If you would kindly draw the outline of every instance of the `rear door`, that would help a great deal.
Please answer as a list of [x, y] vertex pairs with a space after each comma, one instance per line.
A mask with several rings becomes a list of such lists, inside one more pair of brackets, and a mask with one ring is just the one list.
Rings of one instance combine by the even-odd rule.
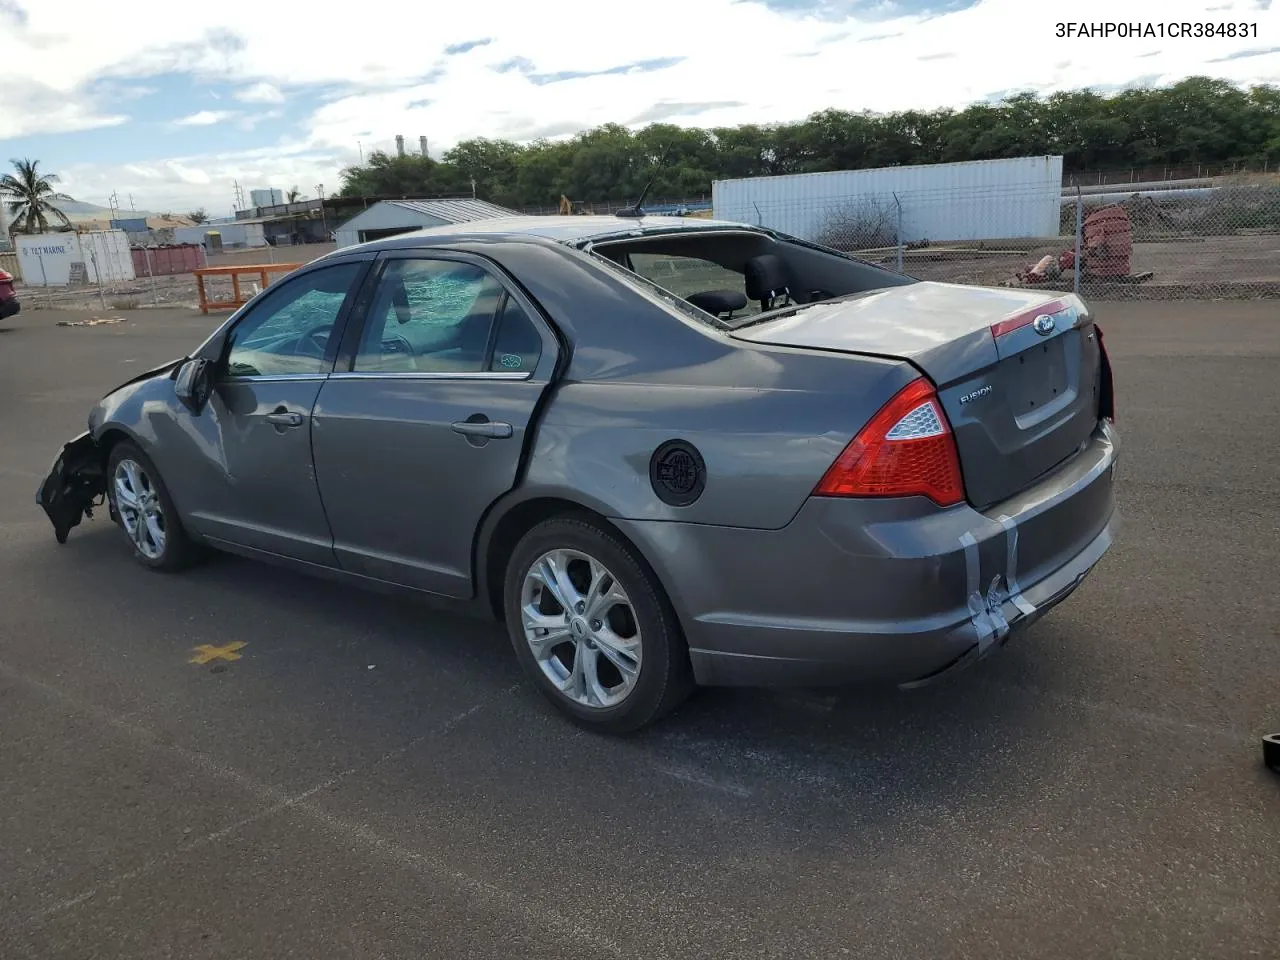
[[475, 532], [488, 506], [515, 485], [534, 412], [555, 370], [558, 348], [550, 328], [531, 302], [488, 261], [465, 253], [398, 251], [382, 256], [361, 322], [350, 327], [337, 368], [321, 389], [313, 415], [312, 446], [318, 481], [339, 564], [352, 572], [458, 599], [473, 595], [472, 551]]

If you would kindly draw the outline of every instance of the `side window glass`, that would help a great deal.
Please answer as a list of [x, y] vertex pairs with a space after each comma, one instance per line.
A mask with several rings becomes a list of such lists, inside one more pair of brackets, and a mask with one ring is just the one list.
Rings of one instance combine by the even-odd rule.
[[492, 326], [504, 294], [502, 286], [486, 271], [471, 264], [445, 260], [406, 259], [388, 261], [379, 281], [362, 335], [353, 370], [357, 372], [417, 372], [446, 373], [480, 372], [484, 369]]
[[364, 263], [348, 263], [316, 270], [295, 279], [286, 279], [264, 291], [255, 305], [231, 331], [226, 373], [231, 376], [273, 376], [323, 373], [325, 352], [344, 303], [352, 291], [363, 269]]
[[536, 369], [542, 350], [542, 338], [524, 309], [513, 299], [508, 297], [503, 308], [488, 369], [495, 372], [515, 372], [530, 373]]

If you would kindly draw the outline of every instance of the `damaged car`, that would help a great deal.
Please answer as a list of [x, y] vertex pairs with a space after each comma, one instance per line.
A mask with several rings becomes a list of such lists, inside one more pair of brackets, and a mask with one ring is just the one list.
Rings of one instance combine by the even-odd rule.
[[703, 219], [655, 217], [514, 217], [439, 227], [336, 250], [270, 285], [190, 353], [116, 388], [89, 412], [86, 432], [66, 443], [37, 495], [59, 541], [102, 504], [136, 561], [172, 572], [217, 549], [360, 585], [405, 591], [502, 621], [527, 677], [560, 710], [586, 727], [615, 734], [639, 729], [672, 710], [697, 685], [929, 684], [990, 655], [1073, 592], [1112, 544], [1117, 443], [1112, 372], [1100, 327], [1076, 295], [920, 281], [767, 228]]

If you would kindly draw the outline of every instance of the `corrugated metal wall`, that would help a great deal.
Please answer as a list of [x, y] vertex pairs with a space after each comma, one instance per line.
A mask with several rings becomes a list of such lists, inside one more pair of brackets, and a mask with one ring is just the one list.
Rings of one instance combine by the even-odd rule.
[[189, 273], [206, 265], [207, 260], [204, 248], [197, 244], [184, 244], [147, 247], [137, 246], [131, 248], [135, 274], [139, 277], [175, 275]]
[[[1061, 155], [994, 160], [716, 181], [713, 185], [713, 209], [715, 218], [764, 225], [805, 239], [822, 242], [835, 232], [911, 243], [1057, 236], [1063, 175]], [[878, 245], [870, 239], [863, 246]]]

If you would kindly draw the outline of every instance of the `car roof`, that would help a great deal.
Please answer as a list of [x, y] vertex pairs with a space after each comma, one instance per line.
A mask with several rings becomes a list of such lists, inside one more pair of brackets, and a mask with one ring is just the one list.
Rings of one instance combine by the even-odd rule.
[[487, 219], [435, 226], [371, 241], [358, 245], [363, 250], [421, 245], [433, 245], [477, 239], [516, 239], [525, 238], [547, 240], [569, 244], [577, 244], [619, 236], [655, 233], [736, 229], [759, 230], [747, 224], [703, 218], [666, 216], [622, 217], [609, 215], [524, 215]]

